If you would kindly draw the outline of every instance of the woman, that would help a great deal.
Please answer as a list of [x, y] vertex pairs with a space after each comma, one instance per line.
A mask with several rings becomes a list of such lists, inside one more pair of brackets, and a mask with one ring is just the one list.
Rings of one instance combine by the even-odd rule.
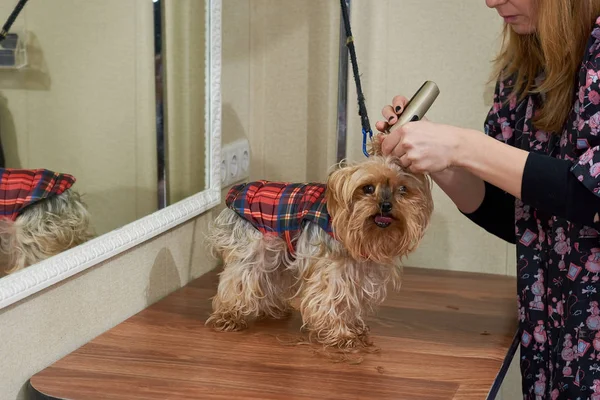
[[[600, 0], [486, 0], [488, 7], [495, 9], [505, 20], [505, 45], [497, 60], [497, 82], [493, 106], [485, 122], [485, 133], [426, 121], [412, 122], [391, 132], [382, 140], [383, 153], [397, 155], [404, 166], [414, 171], [427, 172], [454, 202], [462, 213], [489, 232], [517, 246], [518, 300], [521, 335], [521, 372], [525, 399], [600, 399], [600, 193], [600, 17]], [[386, 121], [376, 122], [377, 130], [384, 132], [395, 123], [407, 100], [398, 96], [381, 111]]]

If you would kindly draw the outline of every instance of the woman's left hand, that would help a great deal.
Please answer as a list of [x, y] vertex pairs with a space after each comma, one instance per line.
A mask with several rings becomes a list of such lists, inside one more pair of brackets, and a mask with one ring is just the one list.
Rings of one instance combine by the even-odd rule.
[[396, 129], [384, 136], [382, 143], [382, 154], [387, 155], [393, 155], [399, 158], [402, 166], [414, 173], [435, 173], [456, 165], [462, 146], [465, 142], [466, 129], [431, 122], [425, 121], [410, 122]]

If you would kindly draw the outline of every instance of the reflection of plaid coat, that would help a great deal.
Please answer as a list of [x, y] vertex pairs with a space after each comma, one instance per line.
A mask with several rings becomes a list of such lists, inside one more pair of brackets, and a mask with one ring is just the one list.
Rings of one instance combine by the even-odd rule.
[[301, 232], [304, 224], [310, 221], [316, 224], [333, 236], [330, 220], [326, 205], [325, 196], [326, 185], [322, 184], [315, 184], [270, 182], [262, 180], [232, 187], [226, 198], [226, 205], [248, 221], [264, 234], [274, 234], [284, 238], [291, 253], [294, 253], [295, 242]]
[[55, 195], [59, 195], [71, 187], [75, 182], [75, 178], [70, 175], [57, 173], [43, 169], [28, 170], [16, 169], [0, 169], [0, 218], [6, 218], [14, 221], [23, 210], [24, 208], [41, 200]]

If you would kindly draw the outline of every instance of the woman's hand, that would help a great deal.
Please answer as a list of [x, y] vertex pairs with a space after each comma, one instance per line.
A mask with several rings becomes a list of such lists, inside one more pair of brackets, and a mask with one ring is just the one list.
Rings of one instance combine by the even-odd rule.
[[[475, 189], [479, 193], [476, 198], [481, 201], [482, 181], [486, 181], [520, 199], [523, 172], [529, 153], [521, 149], [510, 146], [494, 138], [474, 130], [433, 123], [426, 120], [408, 123], [401, 127], [395, 128], [388, 134], [383, 136], [381, 146], [383, 155], [392, 154], [400, 158], [402, 164], [413, 172], [430, 174], [433, 178], [461, 209], [470, 209], [475, 203], [465, 201], [464, 193], [471, 194]], [[407, 101], [405, 97], [396, 96], [391, 105], [384, 108], [382, 114], [388, 122], [378, 121], [375, 126], [382, 132], [387, 132], [405, 108]], [[460, 190], [460, 193], [450, 193], [454, 190]]]
[[382, 114], [386, 121], [376, 121], [376, 129], [381, 132], [388, 132], [390, 126], [397, 122], [399, 116], [402, 112], [408, 102], [407, 98], [403, 96], [395, 96], [392, 101], [392, 105], [385, 106], [382, 110]]
[[[408, 123], [400, 127], [395, 128], [388, 134], [383, 136], [381, 147], [384, 155], [393, 155], [399, 158], [402, 166], [416, 173], [437, 173], [455, 165], [466, 130], [461, 128], [437, 124], [424, 119], [421, 121]], [[385, 132], [394, 124], [406, 105], [407, 99], [402, 96], [395, 96], [391, 106], [387, 106], [381, 111], [386, 121], [377, 121], [376, 127], [380, 132]]]
[[382, 154], [387, 155], [393, 155], [399, 158], [402, 166], [416, 173], [436, 173], [457, 165], [458, 155], [461, 148], [462, 137], [466, 134], [464, 129], [446, 125], [438, 124], [428, 121], [419, 121], [417, 122], [410, 122], [400, 127], [396, 128], [382, 139]]

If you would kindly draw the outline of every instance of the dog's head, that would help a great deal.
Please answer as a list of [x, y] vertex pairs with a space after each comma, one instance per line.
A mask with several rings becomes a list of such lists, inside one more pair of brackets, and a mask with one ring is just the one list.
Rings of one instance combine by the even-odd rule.
[[342, 242], [353, 258], [360, 260], [368, 259], [382, 263], [389, 263], [396, 258], [404, 256], [413, 251], [421, 241], [428, 226], [433, 209], [430, 178], [426, 175], [416, 174], [403, 170], [395, 158], [373, 155], [364, 161], [351, 165], [340, 166], [330, 174], [327, 184], [327, 205], [335, 235]]

